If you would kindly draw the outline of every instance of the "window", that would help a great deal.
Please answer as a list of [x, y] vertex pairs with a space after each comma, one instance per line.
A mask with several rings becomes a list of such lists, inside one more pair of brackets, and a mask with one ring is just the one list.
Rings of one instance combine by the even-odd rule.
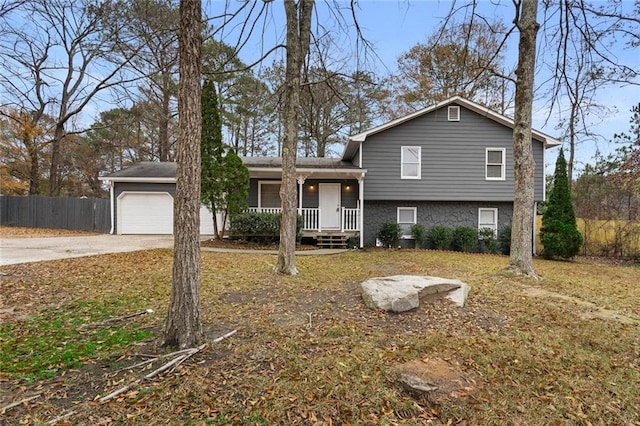
[[448, 121], [460, 121], [460, 107], [458, 106], [449, 106], [448, 109]]
[[481, 231], [484, 229], [492, 229], [495, 238], [497, 236], [498, 208], [479, 208], [478, 218], [478, 230]]
[[417, 207], [397, 207], [397, 223], [400, 225], [402, 238], [412, 238], [411, 230], [411, 226], [416, 223], [417, 211]]
[[486, 148], [486, 172], [485, 176], [486, 180], [505, 180], [505, 148]]
[[401, 149], [401, 179], [421, 179], [421, 147], [417, 146], [403, 146]]
[[281, 208], [281, 203], [280, 194], [279, 194], [281, 182], [279, 181], [259, 181], [258, 203], [258, 207], [263, 208]]

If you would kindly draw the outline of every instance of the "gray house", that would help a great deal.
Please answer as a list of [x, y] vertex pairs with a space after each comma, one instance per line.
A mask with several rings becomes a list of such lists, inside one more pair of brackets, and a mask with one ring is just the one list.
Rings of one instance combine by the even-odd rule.
[[[376, 232], [384, 222], [398, 222], [403, 230], [403, 238], [410, 238], [410, 226], [418, 222], [429, 228], [436, 225], [489, 228], [497, 232], [512, 221], [514, 190], [512, 136], [513, 120], [463, 98], [455, 97], [351, 137], [340, 159], [322, 158], [298, 158], [297, 172], [299, 212], [304, 220], [304, 235], [323, 241], [358, 235], [362, 246], [376, 245]], [[251, 173], [249, 204], [251, 210], [276, 212], [280, 209], [279, 193], [281, 172], [281, 158], [242, 158]], [[544, 200], [545, 185], [544, 162], [546, 149], [558, 145], [558, 140], [533, 130], [533, 152], [536, 164], [535, 201]], [[149, 186], [139, 187], [143, 182], [130, 180], [143, 173], [132, 168], [101, 178], [112, 184], [112, 202], [116, 218], [121, 192], [150, 191]], [[120, 218], [114, 226], [114, 231], [122, 234], [128, 220], [119, 209]], [[161, 191], [171, 194], [171, 190], [158, 186]], [[147, 180], [161, 177], [145, 176]], [[122, 181], [124, 172], [129, 180]], [[162, 184], [169, 183], [163, 180], [154, 183]]]

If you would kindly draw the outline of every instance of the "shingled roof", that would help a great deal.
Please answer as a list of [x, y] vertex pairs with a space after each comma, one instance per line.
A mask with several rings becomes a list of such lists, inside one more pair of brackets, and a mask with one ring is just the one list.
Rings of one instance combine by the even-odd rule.
[[[100, 178], [99, 180], [119, 182], [162, 182], [171, 183], [175, 181], [177, 166], [175, 162], [141, 162], [134, 165]], [[362, 172], [363, 170], [355, 166], [351, 163], [335, 158], [298, 158], [296, 161], [296, 169], [301, 172], [317, 170], [330, 170], [342, 172]], [[241, 157], [242, 161], [249, 170], [269, 170], [278, 171], [282, 166], [282, 157]]]

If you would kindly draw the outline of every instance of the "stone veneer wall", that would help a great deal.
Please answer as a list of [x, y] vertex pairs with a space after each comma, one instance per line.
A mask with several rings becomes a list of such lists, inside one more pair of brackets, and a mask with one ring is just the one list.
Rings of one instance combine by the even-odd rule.
[[365, 201], [364, 220], [364, 246], [374, 246], [376, 241], [376, 235], [381, 225], [386, 222], [397, 222], [397, 207], [417, 207], [417, 223], [421, 223], [428, 229], [434, 226], [445, 226], [449, 227], [468, 226], [478, 228], [478, 208], [498, 208], [498, 230], [512, 223], [513, 203], [509, 202], [423, 202], [417, 201], [409, 202], [387, 201]]

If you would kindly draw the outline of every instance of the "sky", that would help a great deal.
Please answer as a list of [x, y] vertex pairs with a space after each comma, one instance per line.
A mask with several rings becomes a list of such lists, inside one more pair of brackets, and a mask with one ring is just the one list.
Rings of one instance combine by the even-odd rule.
[[[358, 23], [364, 36], [373, 45], [373, 53], [369, 50], [365, 66], [373, 69], [380, 75], [395, 71], [397, 58], [416, 44], [424, 41], [435, 31], [442, 20], [450, 12], [452, 2], [443, 0], [360, 0], [356, 10]], [[629, 130], [630, 108], [640, 102], [640, 85], [612, 85], [598, 95], [597, 102], [610, 108], [610, 112], [592, 118], [591, 130], [603, 136], [597, 144], [587, 143], [578, 146], [577, 168], [586, 162], [591, 162], [596, 148], [605, 153], [611, 152], [615, 147], [608, 143], [613, 134]], [[340, 51], [342, 61], [355, 61], [358, 56], [355, 51], [356, 38], [347, 2], [317, 0], [317, 10], [315, 18], [331, 35], [339, 38], [336, 49]], [[269, 15], [261, 27], [240, 52], [240, 57], [246, 62], [252, 62], [273, 45], [275, 40], [284, 40], [284, 12], [280, 1], [273, 1]], [[559, 118], [558, 113], [553, 113], [547, 122], [549, 115], [547, 108], [548, 100], [541, 96], [544, 89], [537, 87], [533, 121], [534, 128], [555, 137], [560, 137], [561, 131], [555, 128]], [[513, 6], [511, 1], [489, 0], [480, 0], [478, 12], [483, 16], [502, 18], [508, 26], [513, 20]], [[618, 57], [636, 69], [640, 69], [640, 48], [628, 49], [621, 43], [612, 49]], [[517, 60], [517, 33], [514, 33], [506, 51], [506, 62], [515, 66]], [[214, 16], [222, 11], [226, 3], [220, 0], [213, 0], [204, 5], [207, 16]], [[343, 27], [337, 26], [327, 5], [336, 6], [345, 8]], [[237, 38], [237, 27], [231, 27], [217, 36], [231, 45]], [[537, 60], [539, 64], [544, 60], [540, 55], [551, 55], [555, 53], [551, 45], [545, 49], [539, 48]], [[547, 157], [547, 173], [551, 172], [558, 150], [554, 149]], [[537, 71], [536, 84], [540, 85], [545, 79], [545, 71], [541, 69]], [[621, 0], [630, 11], [633, 7], [633, 0]], [[243, 2], [233, 0], [227, 4], [232, 8]], [[538, 22], [544, 22], [544, 17], [540, 12]], [[539, 33], [539, 43], [542, 47], [544, 41]], [[346, 36], [344, 26], [348, 27]]]

